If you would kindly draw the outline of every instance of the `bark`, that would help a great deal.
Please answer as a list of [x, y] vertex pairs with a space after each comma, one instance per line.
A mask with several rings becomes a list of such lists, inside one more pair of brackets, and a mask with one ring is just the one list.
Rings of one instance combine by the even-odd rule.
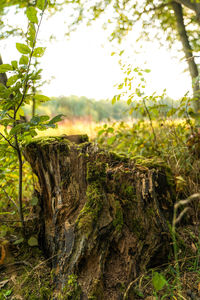
[[183, 5], [192, 10], [195, 12], [197, 21], [200, 23], [200, 4], [198, 0], [175, 0], [175, 2], [181, 5]]
[[[101, 150], [86, 140], [85, 136], [63, 136], [55, 138], [44, 138], [36, 140], [27, 145], [24, 153], [25, 157], [30, 163], [39, 180], [39, 187], [38, 191], [40, 202], [40, 244], [48, 257], [52, 257], [52, 265], [56, 289], [55, 294], [55, 299], [64, 286], [67, 293], [64, 299], [122, 299], [128, 284], [148, 268], [162, 264], [169, 256], [171, 240], [167, 222], [171, 222], [173, 208], [172, 197], [170, 193], [171, 188], [168, 183], [168, 178], [163, 167], [142, 167], [124, 157]], [[134, 299], [134, 290], [129, 290], [126, 294], [129, 300]]]
[[[6, 86], [7, 81], [7, 77], [6, 73], [0, 73], [0, 83]], [[0, 54], [0, 65], [3, 64], [2, 58]]]
[[188, 64], [190, 76], [191, 76], [193, 88], [193, 98], [195, 99], [194, 104], [195, 111], [198, 112], [200, 109], [200, 89], [198, 76], [199, 76], [198, 68], [193, 55], [192, 48], [190, 44], [189, 40], [185, 26], [184, 21], [182, 6], [176, 2], [172, 2], [172, 5], [176, 19], [178, 33], [186, 59]]

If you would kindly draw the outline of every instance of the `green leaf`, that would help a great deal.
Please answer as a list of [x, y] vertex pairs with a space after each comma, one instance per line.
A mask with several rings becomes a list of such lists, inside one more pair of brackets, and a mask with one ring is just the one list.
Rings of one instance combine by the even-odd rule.
[[46, 96], [42, 95], [35, 95], [34, 97], [36, 101], [45, 102], [50, 100], [50, 98]]
[[102, 130], [98, 131], [98, 136], [102, 135], [105, 131], [103, 128]]
[[113, 127], [109, 127], [107, 130], [108, 133], [113, 133], [114, 132], [114, 128]]
[[116, 138], [116, 136], [114, 136], [110, 137], [107, 141], [107, 144], [110, 145], [111, 145], [115, 142]]
[[1, 64], [0, 67], [0, 73], [4, 73], [8, 71], [12, 71], [13, 69], [13, 67], [9, 64]]
[[60, 121], [62, 121], [62, 117], [65, 115], [62, 114], [60, 114], [56, 116], [49, 121], [48, 125], [54, 124]]
[[8, 89], [3, 85], [5, 84], [0, 83], [0, 97], [5, 98], [9, 97], [10, 93]]
[[122, 89], [124, 85], [124, 83], [118, 85], [118, 89]]
[[18, 75], [14, 75], [10, 77], [9, 77], [7, 81], [6, 85], [9, 86], [13, 85], [19, 78], [19, 76]]
[[43, 56], [46, 49], [46, 47], [40, 47], [36, 48], [33, 52], [33, 57], [38, 57], [36, 58], [41, 57]]
[[132, 114], [135, 109], [133, 107], [129, 110], [129, 114], [132, 115]]
[[38, 198], [34, 196], [31, 200], [31, 202], [32, 206], [36, 206], [38, 203]]
[[112, 105], [114, 105], [116, 102], [116, 97], [113, 97], [112, 101]]
[[12, 66], [15, 71], [18, 67], [18, 63], [15, 59], [15, 61], [11, 61]]
[[28, 65], [29, 59], [27, 56], [23, 55], [22, 55], [19, 61], [19, 64], [24, 65]]
[[43, 125], [40, 123], [45, 122], [49, 120], [49, 116], [46, 115], [42, 116], [36, 116], [38, 115], [35, 116], [31, 119], [29, 123], [30, 123], [30, 125], [34, 126], [39, 125]]
[[36, 34], [35, 27], [33, 23], [29, 23], [29, 26], [27, 34], [27, 39], [29, 40], [31, 48], [32, 46], [33, 48], [33, 42], [34, 44]]
[[36, 6], [41, 10], [43, 10], [45, 7], [45, 0], [37, 0], [37, 2]]
[[153, 274], [152, 281], [154, 288], [156, 291], [157, 292], [163, 289], [163, 288], [167, 283], [167, 282], [164, 276], [161, 274], [157, 272], [154, 272]]
[[24, 238], [22, 238], [17, 240], [12, 244], [17, 245], [23, 242], [24, 240]]
[[127, 104], [130, 105], [132, 102], [132, 98], [130, 98], [127, 100]]
[[18, 112], [20, 116], [24, 116], [25, 115], [24, 112], [23, 108], [21, 106], [18, 110]]
[[27, 16], [30, 22], [38, 24], [37, 11], [35, 8], [36, 7], [31, 6], [27, 8], [26, 13]]
[[38, 246], [38, 239], [36, 237], [32, 236], [33, 237], [30, 237], [28, 241], [28, 245], [32, 247], [37, 246]]
[[11, 290], [7, 290], [4, 294], [4, 296], [8, 297], [9, 296], [12, 294], [12, 290], [10, 289]]
[[167, 113], [168, 118], [169, 117], [173, 115], [177, 112], [177, 109], [175, 108], [171, 108]]
[[29, 54], [31, 51], [31, 49], [25, 44], [20, 43], [16, 43], [16, 47], [19, 52], [23, 54]]
[[41, 117], [40, 115], [40, 122], [44, 122], [49, 120], [50, 118], [50, 117], [46, 115], [42, 115]]
[[31, 118], [30, 123], [32, 125], [38, 125], [40, 121], [40, 117], [39, 116], [35, 116]]
[[[22, 133], [30, 129], [28, 128], [27, 123], [20, 123], [22, 124], [18, 124], [11, 129], [9, 133], [10, 136], [17, 134], [21, 135]], [[20, 117], [17, 118], [20, 119]]]

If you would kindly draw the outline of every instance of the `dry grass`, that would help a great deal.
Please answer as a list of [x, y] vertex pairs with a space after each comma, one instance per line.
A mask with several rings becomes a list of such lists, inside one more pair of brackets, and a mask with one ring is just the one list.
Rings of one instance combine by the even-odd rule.
[[65, 120], [59, 123], [58, 127], [56, 129], [52, 129], [50, 128], [45, 131], [38, 131], [38, 136], [57, 136], [65, 134], [67, 135], [82, 134], [87, 134], [90, 138], [94, 138], [96, 136], [99, 125], [95, 122], [90, 120], [85, 119], [75, 119], [71, 120]]

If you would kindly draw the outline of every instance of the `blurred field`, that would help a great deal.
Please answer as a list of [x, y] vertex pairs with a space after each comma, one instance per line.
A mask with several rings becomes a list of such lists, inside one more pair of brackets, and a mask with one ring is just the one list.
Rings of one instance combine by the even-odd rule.
[[77, 119], [67, 120], [67, 119], [59, 123], [56, 129], [52, 129], [50, 128], [44, 131], [38, 131], [38, 136], [57, 136], [65, 134], [67, 135], [82, 134], [87, 134], [90, 138], [94, 138], [97, 134], [100, 123], [95, 122], [87, 118], [79, 118]]
[[[139, 122], [140, 122], [140, 119], [137, 119], [127, 120], [127, 122], [121, 121], [96, 122], [91, 119], [88, 117], [85, 117], [81, 118], [76, 118], [68, 120], [66, 119], [61, 122], [59, 122], [57, 128], [54, 129], [50, 128], [44, 131], [38, 131], [38, 136], [57, 136], [65, 134], [67, 135], [82, 134], [86, 134], [92, 139], [96, 137], [98, 132], [103, 126], [105, 124], [107, 124], [108, 128], [110, 126], [115, 128], [116, 129], [121, 126], [122, 122], [123, 123], [123, 127], [127, 129], [130, 129]], [[172, 127], [177, 128], [175, 127], [180, 125], [186, 127], [188, 130], [190, 126], [187, 123], [185, 119], [178, 119], [170, 120], [172, 119], [168, 119], [164, 121], [165, 126], [169, 129]], [[153, 120], [152, 124], [155, 129], [159, 129], [160, 126], [163, 126], [162, 122], [157, 121]], [[146, 125], [147, 128], [148, 126], [150, 131], [151, 129], [149, 125], [149, 121], [144, 121], [143, 124], [147, 124]]]

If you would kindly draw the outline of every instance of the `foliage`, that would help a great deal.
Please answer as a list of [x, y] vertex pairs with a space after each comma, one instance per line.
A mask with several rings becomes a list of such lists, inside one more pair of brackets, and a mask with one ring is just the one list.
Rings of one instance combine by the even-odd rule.
[[[11, 10], [16, 14], [20, 12], [25, 10], [27, 7], [29, 8], [26, 13], [28, 18], [29, 16], [31, 22], [35, 23], [36, 19], [36, 15], [34, 10], [32, 9], [36, 7], [38, 7], [41, 11], [44, 7], [45, 0], [33, 0], [35, 1], [29, 0], [13, 0], [5, 1], [7, 0], [2, 0], [0, 3], [0, 14], [1, 18], [0, 25], [0, 39], [4, 39], [14, 35], [24, 36], [24, 32], [18, 27], [14, 27], [11, 25], [7, 24], [4, 20], [4, 16], [8, 14]], [[57, 1], [53, 0], [49, 0], [47, 1], [48, 5], [48, 8], [50, 8], [55, 12], [60, 5], [55, 2]]]
[[198, 66], [195, 57], [195, 53], [198, 53], [200, 46], [198, 39], [200, 5], [191, 0], [186, 1], [182, 0], [172, 1], [169, 0], [161, 1], [146, 0], [138, 1], [99, 0], [94, 3], [91, 1], [72, 0], [70, 1], [66, 0], [65, 2], [70, 4], [74, 9], [74, 17], [69, 27], [71, 31], [75, 30], [79, 24], [84, 22], [89, 25], [92, 22], [103, 15], [105, 22], [104, 27], [109, 28], [110, 36], [110, 40], [116, 40], [120, 43], [124, 37], [130, 38], [129, 32], [133, 30], [135, 25], [141, 31], [137, 41], [139, 41], [143, 38], [149, 40], [153, 40], [157, 39], [163, 47], [164, 44], [174, 48], [177, 53], [179, 48], [176, 41], [180, 40], [182, 47], [181, 49], [188, 64], [188, 69], [191, 79], [191, 84], [193, 91], [193, 97], [196, 98], [195, 107], [196, 111], [200, 110], [199, 83], [199, 75]]
[[63, 287], [63, 292], [59, 297], [60, 300], [65, 299], [67, 300], [70, 299], [78, 300], [82, 298], [81, 297], [82, 293], [81, 288], [78, 283], [77, 280], [78, 279], [76, 275], [72, 274], [68, 276], [68, 279], [66, 284], [64, 288]]
[[[111, 100], [101, 100], [97, 101], [94, 99], [90, 99], [86, 97], [79, 97], [74, 95], [66, 97], [65, 96], [55, 97], [51, 97], [50, 101], [39, 104], [38, 102], [36, 109], [39, 115], [47, 114], [53, 116], [55, 113], [55, 111], [60, 114], [63, 114], [68, 121], [77, 119], [87, 119], [90, 121], [99, 122], [103, 122], [115, 120], [118, 121], [122, 120], [127, 122], [128, 120], [139, 119], [143, 116], [143, 112], [139, 108], [137, 103], [132, 102], [129, 106], [126, 101], [115, 101], [115, 105], [112, 105]], [[178, 107], [180, 101], [174, 101], [167, 97], [162, 98], [161, 95], [157, 102], [159, 106], [159, 114], [165, 115]], [[31, 113], [31, 106], [29, 105], [24, 107], [25, 115], [29, 116]], [[132, 112], [130, 115], [130, 107]], [[116, 94], [115, 98], [118, 96]]]
[[[7, 81], [7, 86], [0, 84], [0, 126], [1, 124], [0, 140], [1, 152], [0, 150], [1, 159], [3, 162], [1, 175], [5, 178], [5, 169], [8, 161], [4, 159], [5, 153], [5, 148], [8, 147], [11, 155], [11, 159], [15, 160], [14, 156], [17, 156], [19, 165], [18, 177], [19, 183], [18, 192], [18, 203], [14, 200], [13, 200], [8, 191], [4, 191], [7, 197], [17, 208], [19, 212], [24, 233], [25, 232], [22, 200], [23, 190], [23, 176], [22, 172], [23, 162], [22, 153], [24, 142], [28, 142], [32, 138], [37, 135], [36, 129], [40, 130], [44, 130], [50, 127], [55, 128], [56, 127], [55, 123], [59, 121], [62, 115], [50, 119], [48, 115], [40, 116], [34, 115], [27, 123], [26, 120], [21, 121], [21, 116], [24, 116], [23, 108], [25, 104], [29, 103], [32, 97], [31, 88], [41, 78], [40, 76], [41, 70], [35, 70], [32, 66], [33, 59], [40, 57], [44, 54], [45, 47], [36, 47], [37, 36], [41, 23], [47, 1], [38, 1], [38, 8], [31, 6], [27, 8], [27, 16], [29, 23], [26, 44], [22, 43], [16, 43], [16, 48], [22, 55], [18, 62], [14, 60], [9, 64], [4, 64], [0, 65], [0, 73], [9, 72], [10, 75]], [[36, 99], [49, 100], [44, 95], [34, 95]], [[38, 20], [39, 11], [41, 11], [40, 19]], [[43, 6], [42, 11], [41, 10], [41, 5]]]
[[163, 275], [157, 272], [153, 272], [152, 279], [153, 286], [156, 292], [157, 292], [163, 289], [163, 288], [166, 284], [167, 282]]
[[[116, 39], [120, 42], [134, 27], [138, 21], [141, 25], [141, 35], [138, 40], [142, 37], [148, 40], [157, 39], [163, 43], [164, 40], [168, 42], [172, 47], [177, 37], [176, 19], [172, 7], [172, 2], [169, 0], [162, 1], [160, 0], [156, 1], [151, 0], [123, 1], [99, 0], [94, 3], [90, 1], [84, 1], [70, 0], [72, 1], [65, 0], [66, 4], [70, 3], [76, 13], [70, 27], [72, 31], [76, 29], [77, 25], [85, 21], [86, 23], [90, 24], [104, 14], [105, 20], [105, 28], [111, 26], [111, 40]], [[193, 0], [185, 1], [180, 1], [174, 1], [184, 6], [184, 13], [185, 23], [188, 24], [188, 32], [190, 36], [190, 40], [194, 50], [199, 51], [199, 45], [197, 36], [198, 28], [198, 17], [194, 18], [197, 13], [196, 7], [200, 4], [195, 5]], [[105, 13], [109, 10], [109, 14]]]

